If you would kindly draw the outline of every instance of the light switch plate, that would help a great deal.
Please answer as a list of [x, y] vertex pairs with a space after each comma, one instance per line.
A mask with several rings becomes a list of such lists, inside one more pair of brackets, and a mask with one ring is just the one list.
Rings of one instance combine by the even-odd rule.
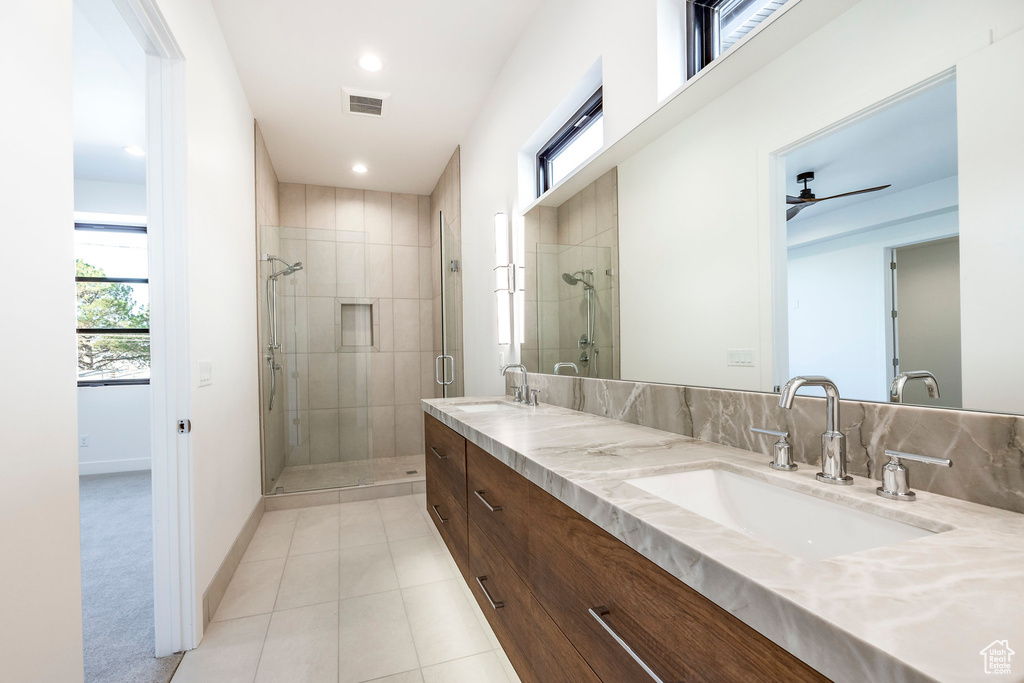
[[212, 361], [199, 361], [198, 366], [198, 387], [208, 386], [213, 383], [212, 372]]
[[79, 447], [89, 447], [89, 435], [79, 435]]
[[755, 367], [754, 349], [729, 349], [727, 352], [727, 365], [731, 367]]

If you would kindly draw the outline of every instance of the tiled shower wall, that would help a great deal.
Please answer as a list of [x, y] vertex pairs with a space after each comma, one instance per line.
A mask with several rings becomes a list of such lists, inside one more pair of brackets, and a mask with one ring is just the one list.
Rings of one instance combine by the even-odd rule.
[[[304, 269], [286, 278], [278, 293], [282, 298], [282, 329], [289, 331], [284, 340], [288, 438], [286, 460], [287, 466], [365, 459], [371, 447], [373, 458], [423, 454], [422, 414], [419, 399], [434, 396], [432, 288], [430, 197], [281, 182], [280, 187], [280, 257], [290, 262], [303, 261]], [[338, 353], [335, 331], [338, 300], [354, 298], [376, 301], [379, 318], [379, 348], [366, 353]]]
[[556, 208], [537, 206], [524, 216], [527, 269], [526, 298], [526, 325], [522, 353], [523, 363], [532, 371], [552, 372], [556, 362], [574, 362], [579, 366], [580, 352], [577, 342], [586, 329], [587, 313], [583, 285], [569, 286], [561, 280], [561, 272], [573, 273], [585, 269], [595, 269], [592, 281], [596, 289], [594, 334], [598, 351], [596, 366], [588, 368], [580, 367], [580, 374], [610, 378], [619, 376], [617, 169], [614, 168]]
[[[911, 465], [911, 487], [1024, 514], [1024, 416], [841, 400], [841, 430], [847, 437], [849, 473], [881, 480], [885, 448], [952, 459], [952, 469]], [[579, 378], [530, 373], [528, 378], [531, 388], [540, 389], [539, 401], [598, 415], [766, 454], [766, 464], [774, 439], [749, 432], [751, 426], [789, 431], [795, 460], [813, 467], [820, 461], [820, 436], [825, 427], [825, 399], [797, 396], [792, 411], [778, 407], [778, 394], [611, 380]], [[508, 394], [514, 380], [509, 378], [505, 380]]]

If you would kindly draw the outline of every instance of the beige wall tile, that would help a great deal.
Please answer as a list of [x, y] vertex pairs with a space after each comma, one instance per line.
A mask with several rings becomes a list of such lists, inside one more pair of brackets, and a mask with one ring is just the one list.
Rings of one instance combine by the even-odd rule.
[[431, 201], [429, 196], [418, 196], [418, 224], [419, 246], [424, 247], [429, 247], [432, 241], [432, 229], [434, 225], [430, 208]]
[[371, 357], [371, 406], [378, 406], [393, 405], [395, 397], [394, 390], [394, 353], [373, 353]]
[[317, 353], [309, 355], [309, 405], [312, 410], [335, 408], [339, 406], [338, 379], [338, 353]]
[[551, 207], [537, 207], [540, 211], [540, 225], [539, 242], [547, 244], [558, 244], [558, 209]]
[[339, 353], [338, 358], [339, 407], [348, 408], [364, 407], [370, 405], [370, 390], [369, 385], [370, 353]]
[[424, 351], [433, 351], [433, 330], [432, 301], [429, 299], [420, 299], [419, 304], [419, 350]]
[[434, 266], [431, 260], [431, 251], [430, 247], [421, 247], [419, 249], [419, 298], [424, 299], [430, 299], [432, 295], [432, 281]]
[[306, 273], [306, 288], [308, 296], [334, 296], [337, 288], [336, 279], [337, 255], [335, 242], [319, 242], [311, 241], [306, 244], [307, 260], [304, 264], [304, 269]]
[[364, 196], [365, 229], [368, 242], [376, 244], [392, 244], [392, 217], [391, 194], [383, 192], [365, 191]]
[[337, 462], [339, 458], [339, 412], [337, 408], [327, 410], [310, 410], [310, 462], [314, 464], [318, 463]]
[[431, 398], [435, 396], [436, 391], [439, 386], [436, 382], [435, 372], [440, 370], [435, 367], [436, 354], [431, 351], [421, 351], [420, 356], [420, 394], [421, 398]]
[[370, 407], [363, 406], [355, 408], [343, 408], [339, 410], [339, 439], [340, 443], [339, 460], [348, 462], [359, 460], [365, 460], [371, 457], [370, 446], [371, 437], [370, 414]]
[[313, 185], [306, 185], [305, 199], [306, 203], [306, 228], [335, 231], [336, 225], [336, 211], [335, 188]]
[[371, 425], [373, 456], [375, 458], [393, 457], [395, 453], [395, 418], [394, 405], [383, 406], [371, 408], [371, 413], [372, 427]]
[[343, 231], [365, 232], [364, 208], [364, 191], [342, 188], [336, 188], [336, 229]]
[[597, 232], [597, 214], [596, 183], [591, 183], [580, 192], [581, 198], [580, 204], [581, 218], [581, 242], [594, 237]]
[[393, 297], [414, 299], [419, 297], [420, 288], [419, 275], [419, 247], [411, 246], [396, 246], [392, 248], [393, 268]]
[[281, 225], [296, 228], [306, 228], [305, 184], [279, 183], [279, 208]]
[[[305, 296], [307, 292], [306, 287], [307, 272], [305, 268], [288, 276], [278, 280], [278, 295], [299, 296]], [[279, 257], [290, 263], [301, 262], [305, 264], [308, 260], [306, 256], [306, 239], [295, 239], [281, 238], [279, 249]]]
[[396, 456], [423, 454], [423, 415], [422, 408], [418, 404], [395, 406], [395, 424]]
[[419, 198], [416, 194], [392, 194], [392, 243], [396, 245], [419, 246]]
[[420, 396], [420, 355], [418, 351], [412, 352], [398, 352], [394, 353], [395, 377], [395, 405], [419, 404]]
[[374, 297], [391, 298], [393, 294], [393, 276], [392, 247], [384, 244], [366, 244], [366, 251], [367, 256], [366, 261], [368, 285], [367, 290], [367, 296]]
[[337, 297], [360, 298], [367, 296], [366, 249], [366, 245], [362, 243], [341, 242], [336, 244]]
[[416, 299], [393, 299], [394, 311], [394, 348], [395, 352], [420, 351], [420, 302]]
[[380, 335], [379, 352], [391, 353], [394, 349], [393, 299], [380, 299], [378, 302], [378, 313], [380, 321], [379, 329]]

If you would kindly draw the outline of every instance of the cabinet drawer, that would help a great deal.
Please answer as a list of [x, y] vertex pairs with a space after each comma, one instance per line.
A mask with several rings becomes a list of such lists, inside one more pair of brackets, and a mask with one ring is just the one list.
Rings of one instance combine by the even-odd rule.
[[471, 443], [467, 443], [468, 514], [492, 544], [520, 576], [528, 576], [528, 526], [529, 482], [523, 477], [490, 454]]
[[435, 471], [428, 467], [426, 473], [426, 498], [428, 514], [441, 535], [465, 579], [469, 581], [468, 524], [467, 513], [457, 504], [452, 494], [441, 480]]
[[598, 678], [541, 607], [526, 586], [474, 522], [469, 521], [470, 567], [469, 586], [502, 645], [506, 647], [521, 679], [528, 682], [547, 683], [553, 681], [569, 683], [599, 683]]
[[425, 459], [428, 467], [432, 467], [439, 477], [445, 484], [463, 510], [467, 510], [466, 487], [466, 442], [464, 438], [428, 414], [424, 414], [425, 444]]
[[[531, 586], [539, 601], [601, 679], [607, 683], [650, 682], [653, 677], [643, 669], [644, 664], [663, 681], [704, 681], [718, 683], [761, 681], [825, 681], [829, 680], [553, 497], [530, 484], [530, 550]], [[631, 649], [642, 666], [626, 650]]]

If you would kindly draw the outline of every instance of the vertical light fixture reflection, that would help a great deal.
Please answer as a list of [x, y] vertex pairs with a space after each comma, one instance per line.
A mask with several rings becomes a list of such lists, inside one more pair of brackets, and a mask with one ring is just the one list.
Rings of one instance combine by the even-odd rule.
[[513, 279], [514, 266], [510, 263], [510, 248], [509, 229], [507, 215], [503, 212], [494, 214], [495, 258], [495, 300], [497, 316], [498, 340], [498, 345], [511, 345], [511, 326]]
[[512, 260], [510, 266], [513, 272], [513, 305], [514, 313], [513, 320], [515, 331], [516, 344], [523, 345], [525, 338], [525, 286], [526, 282], [524, 220], [523, 216], [515, 216], [512, 233]]

